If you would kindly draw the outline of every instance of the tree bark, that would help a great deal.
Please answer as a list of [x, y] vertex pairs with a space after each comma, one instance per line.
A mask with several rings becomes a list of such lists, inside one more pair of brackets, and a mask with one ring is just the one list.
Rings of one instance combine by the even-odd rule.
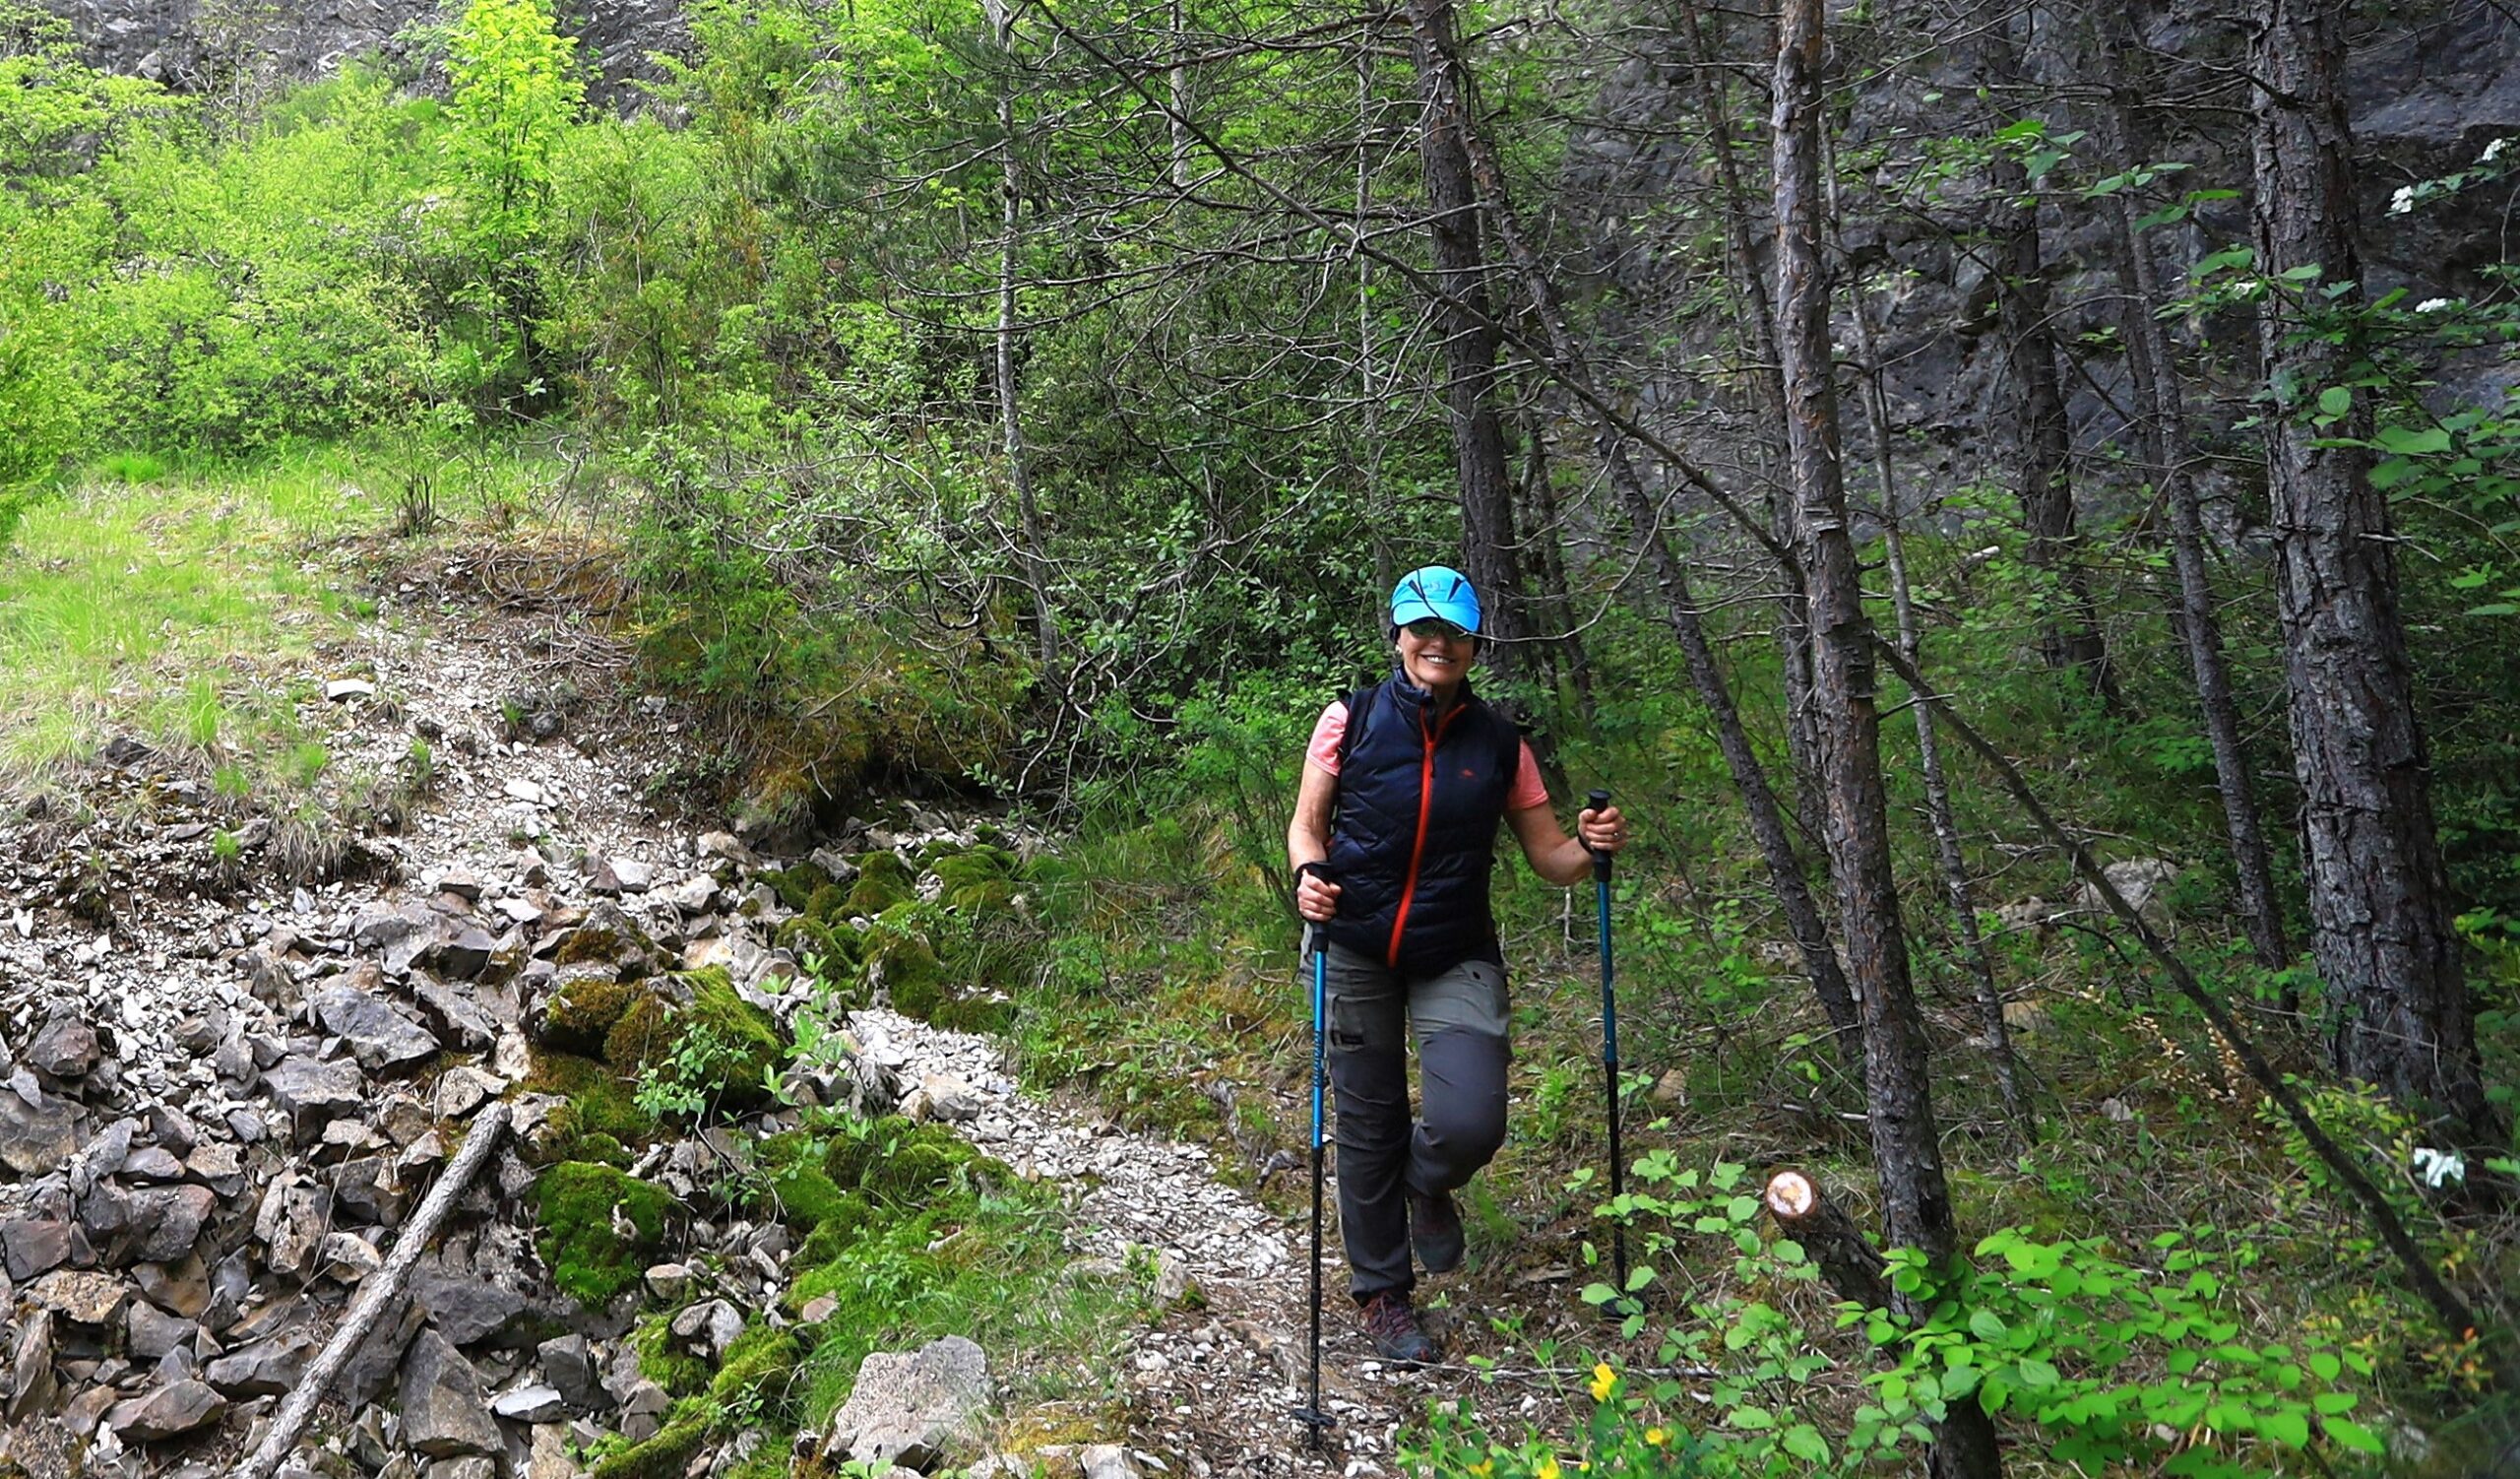
[[1538, 568], [1539, 587], [1534, 606], [1550, 630], [1545, 646], [1571, 685], [1586, 723], [1592, 722], [1596, 709], [1592, 669], [1578, 621], [1564, 548], [1562, 514], [1555, 498], [1545, 423], [1536, 415], [1525, 423], [1526, 508], [1525, 527], [1529, 530]]
[[[2260, 339], [2266, 373], [2279, 399], [2263, 418], [2297, 775], [2300, 783], [2314, 958], [2332, 999], [2335, 1064], [2420, 1114], [2455, 1119], [2481, 1143], [2499, 1143], [2497, 1118], [2486, 1100], [2429, 793], [2428, 755], [2412, 695], [2412, 666], [2398, 603], [2389, 504], [2370, 482], [2367, 453], [2335, 440], [2368, 437], [2372, 418], [2362, 393], [2340, 424], [2314, 429], [2303, 415], [2324, 389], [2344, 385], [2360, 353], [2351, 316], [2362, 304], [2342, 70], [2341, 16], [2331, 0], [2254, 0], [2250, 63], [2255, 127], [2253, 223], [2259, 270], [2279, 282], [2262, 308]], [[2282, 284], [2280, 275], [2310, 266], [2320, 271], [2314, 290]]]
[[[2058, 369], [2037, 203], [2026, 168], [2019, 158], [1999, 145], [1990, 156], [1988, 170], [1996, 244], [1999, 315], [2020, 426], [2020, 497], [2027, 539], [2025, 558], [2042, 579], [2041, 653], [2050, 670], [2072, 673], [2111, 709], [2120, 701], [2106, 647], [2099, 630], [2070, 481], [2070, 430]], [[1984, 31], [1977, 45], [1980, 75], [1998, 87], [2019, 82], [2020, 56], [1998, 19]]]
[[[1728, 267], [1740, 342], [1754, 361], [1748, 378], [1759, 421], [1770, 427], [1781, 426], [1784, 406], [1773, 306], [1762, 271], [1749, 192], [1744, 185], [1732, 146], [1735, 109], [1728, 105], [1715, 50], [1697, 0], [1680, 0], [1679, 19], [1695, 76], [1697, 101], [1723, 205]], [[1810, 690], [1810, 629], [1802, 590], [1789, 577], [1779, 591], [1779, 617], [1775, 631], [1785, 705], [1785, 735], [1796, 822], [1807, 845], [1819, 847], [1823, 825]], [[1772, 534], [1780, 543], [1791, 544], [1788, 511], [1772, 490], [1768, 499]], [[1783, 460], [1782, 448], [1765, 432], [1755, 441], [1774, 486], [1774, 470]]]
[[[2040, 1128], [2025, 1092], [1991, 958], [1981, 931], [1931, 706], [1920, 700], [1913, 707], [1927, 815], [1954, 931], [1971, 983], [2007, 1118], [2025, 1140], [2036, 1144]], [[1911, 666], [1922, 670], [1922, 640], [1908, 577], [1889, 442], [1890, 418], [1859, 277], [1850, 284], [1849, 300], [1861, 366], [1864, 405], [1876, 479], [1898, 650]]]
[[[1849, 960], [1859, 993], [1870, 1137], [1881, 1186], [1885, 1233], [1892, 1246], [1915, 1248], [1937, 1269], [1948, 1269], [1959, 1254], [1956, 1220], [1941, 1162], [1922, 1024], [1913, 997], [1891, 855], [1875, 707], [1873, 634], [1861, 602], [1859, 571], [1844, 495], [1830, 331], [1830, 288], [1822, 249], [1821, 128], [1824, 0], [1783, 0], [1775, 79], [1772, 186], [1775, 205], [1778, 331], [1795, 533], [1812, 621], [1813, 694], [1827, 803], [1827, 842]], [[1931, 1472], [1946, 1479], [1981, 1479], [2001, 1473], [1991, 1421], [1980, 1405], [1966, 1400], [1950, 1406], [1932, 1447]], [[1901, 1306], [1915, 1313], [1922, 1303], [1908, 1295]]]
[[[1016, 361], [1023, 172], [1018, 153], [1014, 87], [1011, 77], [998, 84], [997, 112], [1001, 133], [1000, 150], [1002, 198], [994, 365], [1007, 476], [1016, 497], [1024, 567], [1033, 607], [1038, 658], [1046, 674], [1058, 665], [1060, 642], [1050, 600], [1044, 527], [1030, 476], [1021, 413]], [[984, 0], [1002, 64], [1011, 68], [1014, 58], [1014, 10], [1012, 0]]]
[[1452, 0], [1411, 0], [1413, 57], [1423, 106], [1418, 152], [1430, 213], [1429, 227], [1436, 278], [1445, 295], [1432, 306], [1442, 338], [1447, 370], [1445, 396], [1460, 486], [1464, 567], [1485, 605], [1487, 650], [1501, 671], [1518, 676], [1527, 666], [1522, 644], [1529, 631], [1521, 608], [1522, 586], [1512, 515], [1513, 488], [1495, 398], [1496, 360], [1501, 339], [1490, 310], [1477, 201], [1466, 140], [1471, 124], [1455, 60], [1458, 53]]
[[[2134, 189], [2122, 188], [2115, 193], [2115, 222], [2128, 278], [2122, 322], [2136, 402], [2139, 449], [2169, 513], [2182, 632], [2213, 759], [2243, 922], [2257, 962], [2269, 971], [2284, 968], [2291, 955], [2272, 873], [2271, 853], [2262, 828], [2216, 610], [2197, 489], [2185, 466], [2189, 448], [2182, 387], [2170, 335], [2155, 311], [2165, 300], [2152, 253], [2136, 224], [2143, 206]], [[2141, 164], [2122, 58], [2134, 43], [2123, 10], [2104, 5], [2094, 12], [2099, 30], [2095, 60], [2110, 96], [2092, 119], [2105, 167], [2120, 173]], [[2288, 1011], [2298, 1003], [2289, 986], [2284, 997]]]

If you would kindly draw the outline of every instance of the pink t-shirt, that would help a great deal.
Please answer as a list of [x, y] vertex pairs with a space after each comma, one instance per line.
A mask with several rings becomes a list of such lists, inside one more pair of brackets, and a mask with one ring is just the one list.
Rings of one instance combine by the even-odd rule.
[[[1349, 710], [1345, 700], [1334, 700], [1324, 709], [1307, 746], [1307, 757], [1333, 776], [1339, 774], [1339, 749], [1348, 724]], [[1547, 804], [1549, 798], [1530, 746], [1525, 740], [1520, 746], [1519, 760], [1507, 800], [1507, 810], [1515, 811]]]

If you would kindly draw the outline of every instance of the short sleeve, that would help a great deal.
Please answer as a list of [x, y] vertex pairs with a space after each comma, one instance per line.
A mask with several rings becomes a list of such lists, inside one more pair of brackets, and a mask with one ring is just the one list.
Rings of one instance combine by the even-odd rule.
[[1348, 726], [1349, 711], [1345, 700], [1335, 700], [1323, 710], [1306, 747], [1306, 757], [1335, 777], [1340, 771], [1339, 751]]
[[1528, 741], [1521, 742], [1517, 766], [1507, 803], [1508, 809], [1517, 811], [1548, 804], [1549, 798], [1534, 753]]

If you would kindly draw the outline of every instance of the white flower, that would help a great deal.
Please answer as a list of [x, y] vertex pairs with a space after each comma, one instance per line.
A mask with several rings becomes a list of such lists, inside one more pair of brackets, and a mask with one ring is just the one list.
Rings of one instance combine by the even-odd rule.
[[2489, 162], [2497, 159], [2504, 151], [2510, 140], [2504, 137], [2499, 137], [2488, 143], [2480, 158], [2480, 162]]
[[2411, 213], [2416, 202], [2416, 191], [2414, 186], [2401, 186], [2393, 194], [2389, 208], [2389, 214], [2395, 215]]
[[2438, 1189], [2450, 1181], [2464, 1182], [2464, 1160], [2456, 1151], [2446, 1152], [2427, 1147], [2417, 1147], [2412, 1154], [2418, 1174], [2428, 1188]]
[[2432, 297], [2425, 300], [2418, 304], [2415, 310], [2420, 313], [2433, 313], [2442, 311], [2455, 306], [2455, 300], [2444, 297]]

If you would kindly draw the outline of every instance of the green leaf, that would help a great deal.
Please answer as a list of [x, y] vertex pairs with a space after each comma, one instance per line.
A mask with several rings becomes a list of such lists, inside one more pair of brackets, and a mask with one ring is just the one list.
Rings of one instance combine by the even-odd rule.
[[2053, 1365], [2045, 1360], [2036, 1358], [2024, 1358], [2016, 1364], [2017, 1379], [2022, 1386], [2033, 1389], [2043, 1389], [2056, 1385], [2061, 1376]]
[[2338, 1378], [2342, 1369], [2341, 1361], [2334, 1352], [2315, 1351], [2307, 1354], [2304, 1360], [2311, 1373], [2322, 1381], [2333, 1382]]
[[2371, 1454], [2385, 1453], [2385, 1445], [2369, 1430], [2362, 1425], [2341, 1417], [2329, 1417], [2322, 1420], [2322, 1429], [2330, 1439], [2341, 1446]]
[[2323, 415], [2331, 417], [2343, 417], [2352, 410], [2352, 392], [2350, 387], [2330, 386], [2320, 392], [2317, 403], [2319, 412]]
[[1972, 1312], [1969, 1321], [1970, 1330], [1984, 1340], [1990, 1341], [2002, 1340], [2007, 1328], [2002, 1318], [1989, 1310], [1980, 1309]]
[[2416, 428], [2391, 425], [2378, 428], [2374, 439], [2387, 451], [2401, 455], [2412, 456], [2447, 452], [2452, 445], [2450, 433], [2437, 425]]
[[1815, 1428], [1808, 1424], [1798, 1424], [1783, 1433], [1781, 1440], [1782, 1446], [1791, 1453], [1811, 1463], [1825, 1464], [1829, 1457], [1829, 1448], [1826, 1441]]
[[2289, 1407], [2266, 1414], [2259, 1420], [2258, 1430], [2263, 1436], [2289, 1447], [2299, 1448], [2306, 1446], [2310, 1438], [2307, 1417], [2298, 1409]]
[[1617, 1297], [1617, 1293], [1607, 1282], [1596, 1282], [1588, 1285], [1581, 1293], [1580, 1297], [1586, 1304], [1597, 1307], [1606, 1305]]

